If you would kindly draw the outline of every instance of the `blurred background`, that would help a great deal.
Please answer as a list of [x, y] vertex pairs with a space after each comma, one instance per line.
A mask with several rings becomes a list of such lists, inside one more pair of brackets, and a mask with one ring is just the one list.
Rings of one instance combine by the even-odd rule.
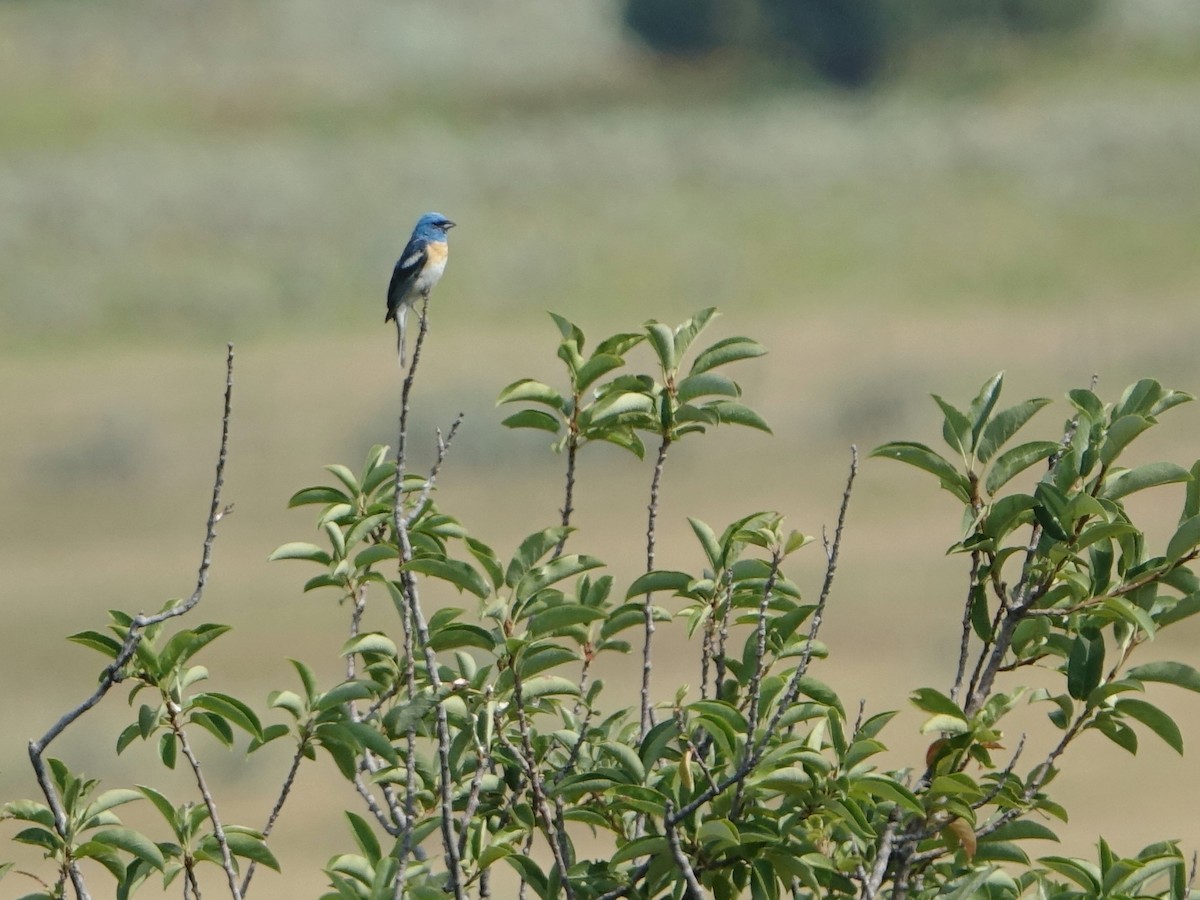
[[[218, 441], [225, 341], [237, 344], [235, 408], [225, 497], [236, 509], [220, 528], [211, 583], [194, 621], [231, 622], [236, 630], [204, 652], [217, 689], [239, 689], [261, 708], [268, 690], [291, 685], [290, 655], [336, 679], [347, 614], [331, 596], [300, 593], [307, 567], [265, 560], [281, 542], [315, 539], [312, 510], [287, 511], [286, 499], [336, 461], [358, 467], [372, 443], [393, 443], [400, 381], [383, 300], [392, 265], [418, 215], [433, 208], [458, 221], [413, 402], [416, 464], [432, 459], [433, 429], [467, 413], [441, 477], [440, 504], [504, 555], [527, 533], [557, 521], [561, 465], [540, 436], [505, 432], [493, 401], [501, 387], [525, 375], [561, 383], [549, 309], [576, 321], [592, 339], [715, 304], [724, 313], [705, 337], [748, 334], [772, 353], [733, 372], [776, 435], [723, 432], [679, 446], [666, 474], [658, 561], [666, 568], [700, 568], [685, 515], [723, 525], [756, 509], [780, 509], [794, 528], [816, 534], [835, 519], [852, 442], [864, 453], [888, 438], [939, 442], [940, 420], [929, 391], [964, 405], [989, 375], [1007, 369], [1006, 400], [1062, 395], [1096, 375], [1108, 400], [1138, 376], [1197, 392], [1196, 337], [1200, 319], [1200, 16], [1194, 0], [656, 0], [461, 2], [46, 2], [0, 3], [0, 493], [6, 500], [0, 523], [0, 799], [37, 795], [24, 746], [90, 690], [101, 659], [63, 637], [105, 623], [107, 609], [152, 610], [193, 588]], [[923, 745], [907, 690], [951, 684], [966, 565], [942, 552], [958, 535], [957, 506], [924, 475], [885, 461], [863, 461], [825, 635], [834, 653], [816, 672], [852, 706], [906, 711], [884, 734], [892, 767], [920, 764]], [[1197, 698], [1155, 688], [1153, 696], [1179, 715], [1193, 756], [1182, 761], [1146, 733], [1136, 761], [1094, 733], [1079, 739], [1054, 790], [1074, 816], [1054, 852], [1087, 853], [1102, 833], [1124, 854], [1166, 837], [1197, 847]], [[621, 580], [638, 572], [650, 465], [599, 447], [583, 456], [575, 546], [608, 560]], [[352, 847], [326, 764], [308, 767], [272, 841], [287, 874], [260, 873], [262, 895], [317, 896], [327, 855]], [[132, 714], [119, 690], [52, 749], [110, 787], [152, 778], [153, 747], [134, 745], [114, 765], [110, 749]], [[202, 742], [228, 820], [262, 826], [289, 750], [279, 745], [248, 760]], [[1200, 411], [1184, 406], [1135, 448], [1133, 462], [1193, 460], [1200, 450]], [[1183, 492], [1160, 487], [1132, 505], [1161, 539], [1178, 515]], [[1200, 663], [1195, 628], [1184, 624], [1145, 654]], [[1042, 709], [1013, 724], [1030, 730], [1029, 765], [1050, 745]], [[814, 596], [824, 569], [814, 545], [792, 575]], [[698, 676], [686, 662], [657, 672], [663, 696]], [[1065, 402], [1030, 425], [1039, 438], [1059, 435]], [[633, 693], [615, 666], [612, 701]], [[182, 776], [167, 788], [178, 803], [189, 791]], [[0, 893], [33, 889], [11, 874]], [[368, 626], [397, 627], [382, 607]]]

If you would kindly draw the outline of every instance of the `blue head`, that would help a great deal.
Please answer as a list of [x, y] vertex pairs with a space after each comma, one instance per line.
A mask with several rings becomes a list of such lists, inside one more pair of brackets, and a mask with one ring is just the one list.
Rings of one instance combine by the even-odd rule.
[[427, 240], [438, 241], [445, 240], [446, 231], [455, 226], [454, 222], [437, 212], [428, 212], [419, 219], [414, 229], [413, 237]]

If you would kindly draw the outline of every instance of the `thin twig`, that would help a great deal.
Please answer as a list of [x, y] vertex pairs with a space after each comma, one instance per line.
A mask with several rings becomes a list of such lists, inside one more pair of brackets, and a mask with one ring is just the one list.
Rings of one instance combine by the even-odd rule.
[[[643, 664], [641, 691], [641, 715], [639, 731], [639, 742], [655, 724], [651, 703], [652, 642], [655, 629], [653, 614], [652, 594], [646, 593], [644, 601], [644, 631]], [[670, 435], [664, 435], [658, 451], [651, 485], [650, 500], [648, 507], [646, 572], [652, 571], [655, 563], [656, 531], [660, 486], [667, 453], [671, 445]]]
[[634, 889], [638, 882], [645, 877], [649, 870], [652, 861], [647, 860], [630, 872], [630, 880], [628, 884], [620, 886], [601, 895], [597, 900], [618, 900], [618, 898], [627, 897]]
[[1035, 524], [1031, 530], [1030, 538], [1026, 546], [1026, 552], [1021, 577], [1013, 593], [1012, 601], [1008, 609], [1001, 608], [998, 612], [1002, 617], [987, 663], [979, 673], [979, 678], [974, 680], [964, 710], [969, 717], [979, 710], [990, 695], [995, 677], [1011, 644], [1014, 633], [1020, 622], [1045, 589], [1041, 582], [1037, 585], [1030, 583], [1033, 576], [1033, 563], [1042, 532], [1041, 525]]
[[814, 611], [806, 647], [774, 713], [766, 728], [734, 772], [696, 797], [678, 810], [673, 819], [676, 824], [703, 805], [732, 786], [744, 780], [760, 761], [782, 718], [799, 694], [807, 667], [811, 659], [813, 646], [823, 618], [823, 613], [831, 592], [843, 535], [846, 516], [858, 465], [857, 447], [851, 445], [851, 465], [839, 512], [834, 538], [827, 550], [826, 573], [821, 593]]
[[[302, 733], [296, 750], [276, 801], [261, 833], [264, 839], [269, 837], [293, 786], [310, 737], [309, 729], [307, 725]], [[256, 860], [251, 859], [241, 885], [241, 894], [245, 896], [256, 869]]]
[[[559, 870], [561, 887], [566, 900], [574, 900], [574, 891], [568, 876], [566, 835], [557, 828], [546, 799], [545, 789], [534, 755], [522, 702], [513, 702], [517, 712], [518, 730], [522, 744], [521, 750], [514, 746], [497, 722], [496, 737], [523, 770], [527, 780], [535, 814], [541, 819], [544, 835]], [[514, 696], [521, 694], [519, 676], [514, 683]]]
[[891, 856], [896, 834], [900, 821], [900, 810], [897, 806], [891, 813], [880, 839], [875, 860], [869, 875], [864, 872], [863, 888], [861, 894], [862, 900], [875, 900], [884, 878]]
[[[441, 683], [436, 656], [431, 646], [428, 627], [420, 605], [416, 579], [405, 567], [414, 558], [407, 522], [404, 512], [402, 487], [406, 462], [407, 433], [411, 391], [428, 327], [428, 299], [422, 305], [419, 331], [415, 342], [412, 362], [403, 383], [398, 431], [393, 513], [393, 522], [399, 549], [400, 576], [404, 597], [406, 633], [405, 641], [409, 667], [413, 665], [413, 651], [418, 644], [423, 653], [429, 680], [436, 697], [440, 694]], [[449, 758], [450, 740], [448, 721], [444, 703], [439, 700], [435, 705], [437, 747], [440, 773], [439, 782], [442, 840], [448, 871], [448, 888], [457, 900], [466, 900], [455, 828]], [[405, 822], [400, 865], [402, 871], [411, 850], [412, 816]], [[415, 778], [411, 768], [415, 765], [414, 741], [410, 738], [407, 777], [410, 782]]]
[[972, 564], [969, 580], [969, 587], [963, 608], [959, 654], [957, 663], [955, 679], [949, 695], [951, 700], [956, 701], [962, 688], [970, 646], [970, 639], [972, 631], [971, 613], [973, 608], [980, 562], [980, 552], [976, 550], [971, 553]]
[[174, 701], [167, 701], [167, 710], [171, 729], [179, 743], [180, 747], [192, 770], [197, 786], [208, 812], [214, 835], [220, 851], [222, 867], [226, 875], [231, 894], [232, 900], [241, 900], [242, 894], [237, 881], [237, 871], [222, 823], [217, 810], [214, 798], [209, 788], [200, 763], [190, 745], [186, 731], [178, 717], [181, 709]]
[[[565, 528], [570, 526], [571, 517], [574, 511], [573, 498], [575, 483], [576, 460], [579, 447], [578, 412], [581, 396], [577, 393], [572, 397], [571, 415], [568, 424], [567, 449], [567, 460], [565, 480], [564, 502], [561, 511], [561, 525]], [[556, 559], [562, 554], [568, 536], [565, 533], [556, 546], [552, 558]]]
[[[414, 515], [422, 509], [427, 501], [436, 483], [438, 475], [448, 453], [449, 448], [465, 416], [464, 412], [459, 412], [452, 422], [444, 439], [440, 429], [436, 430], [437, 449], [434, 463], [413, 508]], [[411, 516], [405, 516], [406, 524], [411, 521]]]
[[[221, 498], [227, 454], [232, 402], [234, 348], [231, 342], [227, 345], [226, 376], [221, 436], [212, 496], [195, 589], [186, 601], [160, 613], [150, 616], [139, 614], [132, 619], [121, 647], [114, 659], [101, 673], [98, 685], [90, 696], [63, 716], [40, 738], [29, 743], [28, 750], [35, 776], [50, 807], [58, 835], [67, 842], [69, 825], [64, 807], [43, 760], [44, 751], [63, 731], [100, 701], [112, 687], [124, 678], [123, 668], [134, 654], [146, 628], [187, 613], [199, 603], [208, 580], [217, 523], [231, 511], [231, 507], [222, 509]], [[84, 881], [75, 859], [67, 859], [67, 869], [78, 900], [91, 900]]]
[[[762, 679], [765, 673], [766, 639], [769, 606], [778, 576], [782, 553], [778, 547], [771, 550], [770, 570], [761, 594], [756, 625], [756, 634], [755, 665], [747, 692], [748, 714], [748, 734], [747, 753], [752, 752], [758, 728], [760, 714], [759, 705]], [[736, 820], [740, 812], [743, 782], [739, 782], [735, 789], [735, 793], [731, 809], [731, 817]]]
[[707, 896], [700, 884], [690, 863], [683, 851], [679, 840], [676, 828], [671, 819], [674, 805], [667, 799], [664, 810], [665, 814], [664, 821], [667, 840], [672, 856], [684, 879], [690, 896], [689, 900], [703, 900]]

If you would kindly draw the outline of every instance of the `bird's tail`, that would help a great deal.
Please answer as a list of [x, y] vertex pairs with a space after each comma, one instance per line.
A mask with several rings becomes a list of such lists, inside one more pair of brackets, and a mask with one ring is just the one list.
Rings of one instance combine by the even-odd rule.
[[397, 330], [397, 340], [398, 364], [400, 368], [404, 368], [405, 364], [405, 348], [406, 318], [408, 309], [406, 305], [402, 304], [395, 311], [395, 319]]

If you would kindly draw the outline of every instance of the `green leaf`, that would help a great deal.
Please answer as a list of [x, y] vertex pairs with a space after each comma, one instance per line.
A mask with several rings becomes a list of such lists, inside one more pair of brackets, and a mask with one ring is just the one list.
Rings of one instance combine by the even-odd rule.
[[985, 480], [985, 489], [991, 495], [1018, 474], [1040, 461], [1048, 458], [1060, 449], [1060, 444], [1052, 441], [1034, 441], [1012, 448], [999, 455], [992, 464]]
[[1127, 673], [1127, 677], [1142, 681], [1169, 683], [1193, 691], [1200, 692], [1200, 672], [1191, 666], [1183, 663], [1161, 661], [1148, 663], [1131, 668]]
[[1200, 591], [1178, 599], [1169, 607], [1155, 615], [1155, 620], [1159, 627], [1164, 627], [1194, 615], [1200, 611]]
[[852, 782], [853, 788], [861, 790], [879, 799], [890, 801], [897, 804], [902, 808], [920, 817], [924, 817], [926, 812], [919, 799], [909, 790], [894, 780], [880, 775], [867, 775]]
[[579, 693], [578, 686], [575, 682], [560, 676], [540, 676], [523, 682], [522, 687], [523, 695], [526, 700], [530, 700], [549, 695], [575, 695]]
[[1002, 390], [1004, 372], [999, 372], [987, 381], [982, 387], [979, 393], [970, 405], [967, 415], [972, 423], [972, 443], [977, 446], [980, 440], [982, 432], [985, 427], [998, 400]]
[[1041, 409], [1052, 402], [1049, 398], [1035, 398], [1008, 408], [1000, 412], [985, 426], [976, 454], [980, 462], [986, 462]]
[[160, 655], [160, 661], [163, 671], [170, 671], [185, 663], [201, 649], [232, 629], [230, 625], [210, 624], [201, 624], [194, 629], [184, 629], [172, 636], [163, 649]]
[[1106, 479], [1104, 487], [1100, 493], [1101, 497], [1115, 500], [1144, 489], [1168, 483], [1189, 482], [1192, 477], [1189, 471], [1173, 463], [1161, 462], [1139, 466], [1133, 469], [1120, 471], [1112, 474]]
[[535, 409], [524, 409], [505, 418], [501, 424], [511, 429], [530, 428], [542, 430], [552, 433], [558, 433], [560, 426], [560, 420], [554, 416], [544, 411]]
[[698, 519], [689, 517], [688, 521], [703, 549], [710, 565], [714, 571], [719, 570], [723, 564], [723, 553], [715, 533], [710, 526]]
[[631, 413], [652, 413], [655, 409], [654, 401], [650, 397], [642, 393], [629, 391], [618, 391], [606, 395], [592, 406], [590, 421], [594, 426], [614, 420]]
[[323, 467], [328, 471], [333, 474], [343, 483], [353, 496], [361, 493], [361, 487], [355, 475], [346, 466], [339, 464], [330, 464]]
[[325, 711], [351, 701], [367, 699], [373, 695], [370, 686], [360, 681], [348, 681], [340, 684], [315, 698], [314, 707], [319, 711]]
[[991, 842], [1002, 842], [1033, 839], [1038, 840], [1046, 840], [1058, 842], [1059, 838], [1052, 830], [1039, 822], [1027, 819], [1018, 819], [1006, 823], [980, 839], [980, 843]]
[[586, 624], [606, 618], [606, 613], [601, 610], [575, 603], [568, 602], [540, 609], [532, 618], [529, 628], [530, 636], [536, 636], [550, 633], [572, 626]]
[[998, 541], [1005, 537], [1009, 532], [1023, 521], [1028, 521], [1028, 517], [1023, 515], [1037, 506], [1037, 501], [1029, 494], [1012, 494], [995, 499], [990, 505], [983, 521], [982, 530], [986, 536]]
[[1179, 527], [1168, 543], [1166, 554], [1167, 563], [1176, 563], [1191, 552], [1200, 542], [1200, 515], [1185, 520]]
[[1088, 896], [1099, 896], [1101, 886], [1100, 873], [1095, 865], [1084, 861], [1058, 856], [1048, 856], [1037, 861], [1054, 871], [1074, 881], [1086, 890], [1091, 892]]
[[1105, 440], [1100, 450], [1100, 461], [1106, 466], [1110, 465], [1134, 439], [1153, 424], [1151, 420], [1139, 415], [1127, 415], [1119, 417], [1110, 425], [1107, 431]]
[[1181, 732], [1172, 717], [1157, 707], [1145, 701], [1131, 698], [1117, 700], [1114, 707], [1120, 712], [1144, 724], [1180, 755], [1183, 755], [1183, 740]]
[[640, 625], [644, 622], [644, 603], [637, 602], [624, 604], [611, 612], [601, 628], [601, 638], [606, 639], [628, 628]]
[[549, 562], [531, 569], [523, 575], [514, 587], [514, 597], [519, 600], [527, 599], [543, 589], [557, 582], [589, 570], [603, 566], [602, 562], [596, 558], [580, 554], [568, 554], [554, 559]]
[[669, 591], [673, 593], [685, 592], [692, 582], [692, 576], [685, 572], [664, 570], [655, 570], [644, 574], [635, 579], [628, 589], [626, 596], [627, 600], [650, 593], [661, 591]]
[[675, 355], [677, 359], [682, 358], [700, 333], [717, 313], [716, 307], [708, 307], [699, 311], [677, 327], [674, 331], [674, 339]]
[[741, 389], [736, 383], [726, 376], [716, 373], [709, 372], [689, 376], [681, 380], [676, 387], [676, 396], [680, 403], [688, 403], [700, 397], [711, 396], [721, 396], [737, 398], [741, 396]]
[[1114, 420], [1126, 416], [1147, 414], [1162, 395], [1163, 391], [1160, 383], [1156, 379], [1144, 378], [1126, 388], [1113, 410]]
[[642, 761], [635, 750], [626, 744], [616, 741], [602, 741], [596, 745], [597, 749], [607, 753], [615, 759], [619, 767], [627, 775], [629, 784], [642, 784], [646, 778], [646, 771]]
[[164, 868], [165, 862], [161, 851], [153, 841], [136, 831], [126, 828], [109, 828], [95, 833], [89, 837], [91, 841], [109, 846], [127, 852], [160, 871]]
[[316, 504], [348, 504], [352, 503], [352, 498], [343, 492], [330, 487], [321, 486], [303, 489], [295, 494], [289, 499], [288, 507], [293, 508], [298, 506]]
[[377, 837], [369, 824], [361, 817], [349, 811], [344, 811], [355, 837], [355, 841], [367, 860], [376, 865], [382, 856], [382, 850]]
[[296, 671], [302, 683], [308, 701], [310, 702], [315, 698], [317, 691], [317, 683], [315, 674], [308, 665], [302, 662], [293, 658], [288, 660]]
[[624, 360], [615, 355], [604, 353], [596, 353], [578, 371], [575, 378], [574, 389], [578, 395], [585, 391], [597, 380], [607, 373], [624, 365]]
[[1200, 459], [1193, 464], [1189, 474], [1191, 478], [1187, 485], [1184, 507], [1181, 517], [1181, 521], [1200, 515]]
[[845, 712], [840, 700], [836, 693], [827, 685], [821, 681], [811, 676], [805, 675], [798, 680], [797, 685], [799, 692], [823, 705], [833, 708], [844, 718]]
[[378, 654], [394, 658], [399, 655], [397, 646], [393, 640], [381, 632], [365, 632], [349, 639], [344, 643], [339, 654], [344, 657], [354, 654]]
[[699, 374], [735, 361], [759, 357], [767, 353], [767, 349], [757, 342], [745, 337], [730, 337], [713, 344], [698, 355], [689, 371], [689, 377]]
[[[261, 835], [227, 826], [226, 830], [226, 840], [231, 853], [236, 856], [252, 860], [277, 872], [281, 871], [279, 863], [266, 845]], [[212, 848], [206, 847], [206, 849], [217, 850], [214, 839]]]
[[[528, 678], [539, 673], [565, 664], [579, 661], [581, 657], [578, 652], [561, 646], [548, 646], [542, 645], [530, 651], [522, 652], [516, 667], [523, 678]], [[538, 617], [534, 617], [534, 624], [540, 624]]]
[[609, 858], [609, 864], [614, 865], [644, 856], [652, 856], [660, 854], [666, 854], [669, 850], [666, 838], [661, 836], [649, 836], [630, 841], [617, 849], [615, 853]]
[[89, 630], [70, 635], [67, 640], [96, 650], [111, 659], [115, 659], [120, 654], [121, 643], [110, 636], [93, 630]]
[[518, 402], [531, 402], [540, 403], [560, 411], [564, 408], [564, 399], [560, 393], [544, 383], [526, 378], [514, 382], [503, 389], [496, 402], [497, 406], [507, 403]]
[[625, 332], [612, 335], [600, 341], [595, 350], [595, 354], [607, 354], [621, 357], [638, 344], [646, 339], [645, 334]]
[[191, 701], [192, 705], [215, 713], [232, 721], [244, 730], [257, 737], [262, 738], [262, 726], [257, 716], [249, 706], [240, 700], [227, 694], [214, 692], [208, 692], [201, 694], [197, 694]]
[[947, 696], [932, 688], [924, 687], [913, 691], [910, 695], [910, 700], [920, 709], [928, 713], [945, 715], [965, 721], [967, 717], [961, 707]]
[[1081, 532], [1074, 545], [1077, 550], [1082, 550], [1099, 541], [1105, 541], [1131, 534], [1138, 533], [1136, 527], [1124, 522], [1104, 522], [1100, 521], [1088, 526]]
[[430, 635], [430, 648], [437, 652], [465, 647], [473, 647], [492, 652], [496, 647], [495, 640], [490, 632], [478, 626], [467, 623], [451, 623], [439, 629]]
[[178, 746], [174, 735], [170, 732], [166, 732], [161, 735], [159, 743], [159, 756], [165, 766], [169, 769], [174, 769], [177, 759]]
[[675, 353], [674, 332], [669, 326], [658, 322], [648, 322], [645, 326], [648, 339], [655, 352], [663, 372], [673, 372], [677, 366], [677, 361]]
[[1098, 686], [1103, 675], [1105, 649], [1103, 637], [1097, 629], [1085, 629], [1077, 635], [1072, 643], [1067, 663], [1068, 689], [1070, 696], [1078, 700], [1086, 700], [1093, 690]]
[[971, 424], [965, 415], [950, 404], [937, 394], [931, 394], [934, 400], [941, 409], [944, 415], [943, 432], [943, 438], [949, 446], [965, 457], [970, 454], [973, 442], [971, 434]]
[[1073, 524], [1068, 500], [1064, 494], [1048, 482], [1040, 482], [1033, 493], [1037, 503], [1033, 510], [1035, 518], [1049, 536], [1056, 540], [1066, 541], [1071, 539]]
[[[704, 404], [703, 409], [715, 414], [717, 418], [717, 424], [735, 424], [756, 429], [769, 434], [773, 433], [770, 427], [762, 417], [754, 410], [744, 405], [731, 401], [715, 401]], [[684, 418], [681, 411], [680, 420]]]
[[0, 809], [0, 816], [37, 823], [49, 828], [55, 828], [53, 812], [46, 805], [30, 800], [17, 800], [5, 803]]
[[189, 721], [207, 731], [226, 747], [232, 747], [234, 740], [234, 736], [232, 728], [227, 720], [219, 715], [199, 710], [192, 710], [189, 714]]
[[482, 542], [468, 536], [463, 539], [470, 553], [483, 567], [494, 588], [499, 588], [504, 582], [504, 574], [496, 555], [492, 548]]
[[939, 478], [942, 487], [950, 492], [964, 502], [970, 502], [970, 491], [966, 477], [960, 473], [946, 460], [927, 446], [916, 442], [891, 442], [874, 449], [870, 455], [894, 459], [927, 471]]
[[267, 560], [272, 561], [284, 559], [302, 559], [320, 563], [327, 566], [332, 559], [328, 553], [317, 545], [306, 542], [290, 542], [282, 545], [270, 554]]
[[953, 735], [969, 733], [971, 729], [970, 724], [962, 717], [943, 714], [935, 714], [921, 725], [919, 730], [921, 734], [940, 733]]
[[403, 566], [407, 571], [420, 573], [449, 582], [459, 589], [468, 591], [482, 599], [486, 599], [491, 596], [492, 590], [490, 583], [472, 566], [459, 560], [422, 557], [410, 561]]

